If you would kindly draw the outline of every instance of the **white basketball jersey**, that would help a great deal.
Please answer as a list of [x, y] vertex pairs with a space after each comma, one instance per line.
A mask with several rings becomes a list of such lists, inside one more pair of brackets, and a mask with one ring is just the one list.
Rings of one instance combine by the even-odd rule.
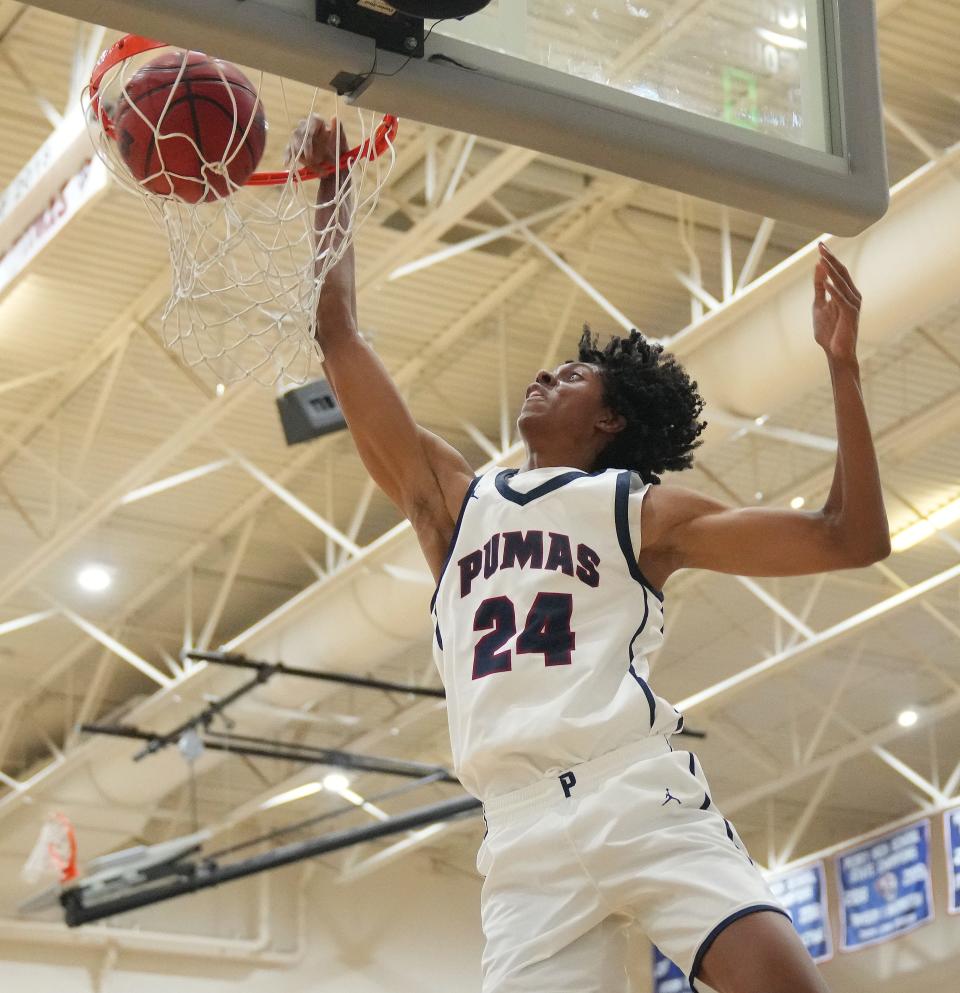
[[646, 488], [634, 472], [612, 469], [595, 474], [559, 467], [522, 472], [497, 467], [474, 479], [466, 495], [432, 604], [434, 657], [446, 689], [448, 718], [455, 770], [465, 788], [483, 801], [520, 788], [652, 734], [673, 734], [683, 726], [679, 712], [649, 689], [647, 655], [662, 643], [663, 598], [648, 585], [638, 568], [639, 513]]

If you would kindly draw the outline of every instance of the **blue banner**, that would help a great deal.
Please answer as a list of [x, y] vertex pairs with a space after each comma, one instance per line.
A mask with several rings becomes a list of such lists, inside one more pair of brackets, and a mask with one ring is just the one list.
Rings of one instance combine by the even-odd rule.
[[657, 947], [653, 945], [653, 993], [692, 993], [686, 977], [679, 967], [661, 953]]
[[951, 913], [960, 913], [960, 807], [946, 812], [944, 816], [944, 833], [946, 846], [949, 887], [949, 905]]
[[822, 861], [808, 867], [800, 868], [767, 880], [772, 892], [789, 913], [797, 931], [814, 961], [820, 963], [829, 960], [833, 955], [832, 938], [826, 900], [825, 869]]
[[838, 857], [836, 863], [843, 927], [843, 950], [851, 950], [877, 943], [909, 931], [933, 919], [933, 906], [929, 865], [929, 819], [868, 842]]

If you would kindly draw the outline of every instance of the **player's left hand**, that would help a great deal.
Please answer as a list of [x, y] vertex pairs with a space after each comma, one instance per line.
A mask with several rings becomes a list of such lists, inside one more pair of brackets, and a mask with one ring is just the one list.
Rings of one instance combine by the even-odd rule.
[[813, 315], [815, 339], [831, 359], [846, 361], [855, 359], [860, 310], [862, 298], [847, 269], [829, 250], [824, 244], [819, 243], [820, 259], [817, 265], [814, 278], [815, 292]]

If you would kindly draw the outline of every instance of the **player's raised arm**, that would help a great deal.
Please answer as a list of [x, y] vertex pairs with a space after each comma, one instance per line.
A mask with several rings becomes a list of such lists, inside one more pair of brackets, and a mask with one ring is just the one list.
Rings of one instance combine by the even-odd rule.
[[856, 347], [861, 297], [846, 268], [821, 244], [821, 257], [815, 272], [814, 337], [826, 354], [833, 387], [838, 445], [838, 453], [832, 486], [823, 508], [810, 512], [757, 508], [730, 509], [719, 502], [685, 490], [663, 487], [651, 492], [649, 530], [651, 541], [669, 562], [668, 570], [696, 567], [743, 575], [787, 576], [869, 565], [890, 554], [889, 534], [876, 457], [862, 395]]
[[[315, 333], [324, 358], [324, 372], [334, 391], [364, 465], [381, 488], [415, 526], [456, 520], [462, 498], [473, 473], [465, 459], [452, 447], [417, 424], [379, 357], [358, 332], [356, 305], [356, 269], [352, 242], [339, 262], [328, 271], [319, 297]], [[350, 148], [341, 129], [340, 148], [336, 148], [336, 129], [315, 115], [301, 124], [290, 145], [299, 164], [315, 169]], [[335, 176], [320, 179], [315, 212], [315, 231], [324, 232], [335, 208], [340, 210], [341, 224], [345, 224], [353, 207], [351, 191], [334, 207]], [[337, 239], [341, 236], [335, 229], [324, 237]]]

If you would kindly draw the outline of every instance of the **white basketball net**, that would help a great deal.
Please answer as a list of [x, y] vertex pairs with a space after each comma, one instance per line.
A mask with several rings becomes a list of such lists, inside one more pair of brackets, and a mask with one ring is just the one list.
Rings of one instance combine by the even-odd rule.
[[[315, 233], [317, 180], [302, 180], [292, 171], [279, 186], [236, 186], [226, 169], [229, 162], [207, 162], [191, 136], [163, 129], [164, 139], [175, 135], [191, 141], [202, 163], [228, 183], [229, 195], [194, 204], [150, 191], [133, 177], [86, 91], [84, 98], [86, 118], [97, 152], [120, 185], [144, 199], [154, 219], [167, 233], [173, 286], [161, 318], [164, 344], [177, 351], [188, 366], [206, 365], [222, 384], [252, 378], [264, 384], [302, 383], [310, 378], [312, 361], [320, 356], [313, 329], [319, 294], [327, 273], [342, 257], [356, 233], [377, 206], [380, 193], [396, 157], [389, 131], [381, 138], [386, 150], [380, 157], [362, 153], [343, 170], [338, 166], [332, 199], [320, 206], [330, 208], [325, 226]], [[308, 101], [288, 102], [288, 91], [305, 89], [263, 73], [247, 73], [265, 107], [272, 139], [282, 147], [302, 119], [329, 106], [330, 97], [313, 88]], [[378, 116], [336, 100], [338, 146], [340, 127], [345, 127], [352, 147], [371, 148], [384, 132]], [[155, 50], [121, 62], [105, 74], [97, 95], [109, 118], [135, 72], [159, 53]], [[153, 126], [132, 100], [127, 103], [159, 138], [164, 116]], [[278, 149], [269, 142], [260, 169]], [[235, 133], [244, 134], [233, 100]], [[161, 164], [153, 178], [159, 175], [178, 178]]]

